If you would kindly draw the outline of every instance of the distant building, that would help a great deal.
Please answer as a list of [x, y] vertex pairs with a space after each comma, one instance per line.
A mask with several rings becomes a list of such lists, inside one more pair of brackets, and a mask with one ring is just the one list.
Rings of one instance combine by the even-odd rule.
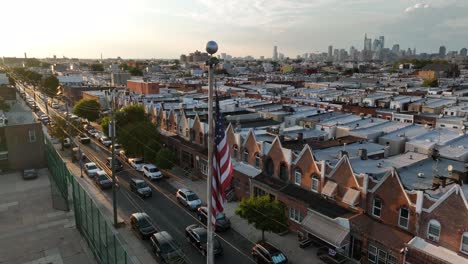
[[128, 83], [126, 82], [131, 79], [131, 74], [129, 73], [123, 72], [119, 72], [117, 73], [112, 73], [111, 76], [111, 86], [124, 86]]
[[127, 87], [129, 90], [139, 94], [158, 94], [160, 93], [160, 89], [161, 87], [159, 83], [151, 82], [146, 82], [142, 80], [128, 80], [127, 83]]
[[5, 84], [9, 84], [9, 80], [7, 75], [4, 73], [0, 73], [0, 85]]
[[460, 51], [460, 56], [465, 57], [467, 56], [467, 48], [462, 48]]
[[273, 54], [272, 59], [273, 61], [277, 61], [278, 59], [278, 55], [277, 46], [274, 46], [273, 50]]
[[444, 46], [440, 46], [439, 51], [439, 57], [441, 58], [445, 58], [446, 54], [446, 47]]

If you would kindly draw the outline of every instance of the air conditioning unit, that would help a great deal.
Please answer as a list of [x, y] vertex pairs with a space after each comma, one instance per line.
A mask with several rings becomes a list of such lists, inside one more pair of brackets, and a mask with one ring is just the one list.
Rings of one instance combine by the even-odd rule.
[[436, 236], [434, 236], [430, 234], [428, 234], [428, 239], [434, 242], [438, 242], [439, 238]]

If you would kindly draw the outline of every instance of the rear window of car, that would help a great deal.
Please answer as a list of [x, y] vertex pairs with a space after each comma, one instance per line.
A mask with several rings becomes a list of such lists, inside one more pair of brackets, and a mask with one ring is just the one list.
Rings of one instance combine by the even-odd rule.
[[143, 182], [137, 182], [136, 184], [137, 188], [144, 188], [148, 186], [146, 183], [147, 182], [141, 181]]
[[286, 260], [286, 259], [285, 255], [281, 252], [276, 252], [271, 255], [272, 257], [272, 261], [275, 263], [280, 263]]
[[159, 170], [156, 168], [149, 168], [148, 171], [152, 173], [154, 172], [158, 172]]
[[138, 159], [134, 160], [134, 163], [137, 164], [142, 164], [143, 162], [143, 160], [141, 159]]
[[89, 165], [88, 168], [90, 170], [94, 170], [98, 168], [94, 165]]
[[187, 196], [187, 200], [190, 201], [198, 200], [199, 199], [197, 195], [192, 193], [193, 194], [188, 194]]
[[109, 178], [105, 175], [103, 174], [99, 174], [101, 175], [98, 175], [98, 180], [103, 181], [103, 180], [107, 180]]

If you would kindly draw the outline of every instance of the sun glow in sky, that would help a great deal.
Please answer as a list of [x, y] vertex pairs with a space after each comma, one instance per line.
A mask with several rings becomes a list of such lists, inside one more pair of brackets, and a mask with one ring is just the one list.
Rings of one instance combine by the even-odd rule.
[[420, 51], [437, 52], [439, 45], [446, 45], [448, 50], [457, 50], [468, 45], [468, 1], [464, 0], [251, 0], [82, 0], [78, 1], [60, 0], [17, 0], [2, 2], [0, 55], [22, 57], [25, 51], [29, 57], [43, 57], [60, 56], [87, 58], [97, 58], [102, 51], [104, 57], [145, 58], [176, 58], [181, 54], [203, 49], [207, 40], [214, 39], [219, 43], [220, 51], [237, 56], [253, 55], [271, 57], [272, 45], [277, 45], [280, 52], [290, 56], [310, 52], [326, 51], [328, 45], [332, 44], [337, 48], [348, 49], [352, 45], [361, 50], [364, 33], [372, 37], [385, 36], [387, 47], [399, 42], [402, 48], [415, 47]]

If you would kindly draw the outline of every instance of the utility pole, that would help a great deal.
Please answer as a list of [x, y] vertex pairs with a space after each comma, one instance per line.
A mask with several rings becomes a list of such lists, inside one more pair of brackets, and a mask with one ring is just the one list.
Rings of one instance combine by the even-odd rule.
[[114, 94], [114, 90], [112, 90], [110, 106], [111, 106], [111, 119], [109, 123], [109, 134], [111, 138], [112, 143], [111, 152], [111, 168], [112, 186], [113, 208], [113, 216], [114, 226], [117, 227], [117, 210], [116, 189], [115, 164], [115, 143], [116, 131], [115, 127], [114, 110], [114, 102], [113, 98]]
[[207, 63], [209, 67], [208, 70], [209, 94], [208, 107], [208, 171], [207, 192], [207, 235], [208, 233], [207, 242], [207, 264], [214, 264], [213, 243], [213, 233], [212, 210], [212, 198], [213, 156], [214, 139], [213, 112], [213, 97], [214, 75], [214, 70], [215, 62], [211, 59], [215, 58], [212, 55], [217, 52], [218, 48], [217, 43], [213, 41], [209, 41], [206, 46], [206, 51], [210, 54], [210, 58]]
[[71, 153], [72, 161], [74, 160], [73, 149], [73, 140], [71, 132], [72, 132], [71, 127], [72, 125], [70, 119], [69, 109], [68, 102], [65, 103], [66, 109], [66, 119], [68, 130], [68, 134], [70, 142], [70, 149]]

